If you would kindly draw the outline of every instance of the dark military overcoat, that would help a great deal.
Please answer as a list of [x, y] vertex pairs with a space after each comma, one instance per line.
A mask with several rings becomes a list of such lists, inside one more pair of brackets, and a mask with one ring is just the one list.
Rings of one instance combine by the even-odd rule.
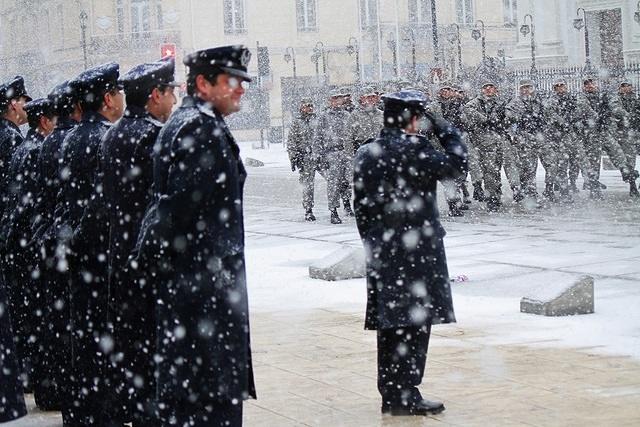
[[461, 142], [459, 133], [454, 127], [447, 127], [441, 134], [444, 153], [437, 151], [425, 137], [405, 134], [403, 130], [384, 128], [378, 138], [360, 147], [355, 156], [354, 188], [357, 225], [366, 250], [368, 300], [365, 327], [369, 329], [384, 329], [410, 326], [419, 327], [429, 323], [444, 323], [455, 322], [448, 272], [443, 242], [445, 231], [440, 223], [436, 197], [436, 181], [448, 178], [457, 178], [466, 172], [466, 146]]
[[126, 406], [127, 413], [147, 417], [152, 410], [155, 392], [155, 381], [153, 377], [153, 357], [155, 353], [155, 296], [144, 286], [130, 280], [126, 268], [128, 259], [136, 243], [143, 216], [152, 199], [153, 169], [152, 155], [156, 139], [163, 125], [141, 108], [129, 105], [124, 115], [104, 136], [99, 156], [104, 201], [109, 215], [109, 286], [111, 299], [109, 317], [114, 327], [115, 352], [111, 364], [114, 368], [116, 388], [121, 388], [122, 403]]
[[166, 404], [169, 410], [188, 404], [206, 405], [211, 402], [246, 399], [255, 395], [249, 338], [249, 318], [244, 256], [243, 191], [246, 173], [239, 154], [239, 149], [222, 116], [201, 100], [186, 96], [181, 106], [170, 118], [158, 137], [158, 149], [154, 154], [154, 202], [146, 213], [138, 243], [136, 264], [147, 276], [142, 280], [157, 291], [157, 308], [159, 365], [158, 386], [161, 403]]
[[68, 396], [74, 403], [73, 424], [90, 425], [97, 419], [113, 416], [102, 412], [113, 406], [113, 388], [107, 383], [106, 366], [108, 358], [114, 347], [107, 316], [108, 294], [107, 279], [108, 221], [102, 202], [98, 170], [98, 153], [103, 135], [113, 125], [98, 112], [84, 112], [82, 121], [66, 135], [62, 148], [62, 161], [60, 170], [61, 182], [55, 213], [53, 229], [57, 239], [59, 256], [66, 257], [69, 274], [68, 291], [71, 327], [71, 369]]

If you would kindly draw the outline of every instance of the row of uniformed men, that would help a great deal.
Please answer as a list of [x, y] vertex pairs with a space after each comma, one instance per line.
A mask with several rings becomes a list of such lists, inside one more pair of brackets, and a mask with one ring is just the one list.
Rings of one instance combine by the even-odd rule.
[[332, 224], [342, 223], [338, 213], [341, 200], [346, 215], [355, 216], [351, 207], [353, 164], [353, 157], [358, 148], [368, 140], [377, 137], [382, 127], [382, 112], [379, 108], [381, 95], [372, 87], [364, 87], [361, 92], [357, 107], [352, 106], [351, 93], [347, 88], [340, 88], [331, 92], [327, 109], [318, 115], [311, 99], [306, 98], [301, 101], [299, 116], [294, 119], [289, 134], [287, 147], [293, 171], [297, 169], [300, 173], [300, 181], [303, 187], [303, 205], [306, 221], [316, 221], [312, 210], [314, 205], [314, 182], [317, 171], [327, 180], [328, 207], [331, 215], [330, 219]]
[[[584, 82], [584, 91], [580, 94], [570, 94], [565, 80], [554, 81], [552, 95], [546, 98], [538, 94], [532, 80], [520, 81], [518, 96], [508, 100], [500, 96], [497, 84], [491, 82], [483, 83], [479, 97], [470, 100], [464, 90], [447, 83], [443, 84], [429, 107], [431, 112], [442, 116], [463, 131], [469, 148], [469, 172], [473, 188], [473, 199], [487, 203], [488, 211], [497, 211], [502, 205], [501, 171], [503, 167], [516, 202], [526, 201], [537, 206], [540, 201], [536, 185], [538, 158], [545, 169], [544, 201], [572, 203], [572, 193], [578, 192], [576, 181], [581, 171], [591, 197], [599, 199], [605, 186], [599, 182], [602, 152], [608, 154], [612, 162], [620, 171], [623, 180], [629, 184], [629, 197], [640, 198], [636, 183], [638, 175], [635, 165], [640, 129], [640, 103], [629, 81], [621, 81], [617, 94], [612, 97], [599, 91], [596, 80], [588, 77]], [[382, 127], [382, 113], [378, 109], [380, 93], [370, 86], [361, 91], [358, 107], [353, 108], [350, 91], [344, 88], [332, 92], [327, 110], [318, 116], [310, 99], [303, 99], [300, 108], [300, 114], [293, 122], [288, 141], [288, 149], [293, 170], [298, 169], [303, 187], [303, 205], [306, 219], [313, 222], [313, 193], [315, 173], [319, 171], [326, 179], [332, 223], [341, 223], [337, 210], [341, 198], [347, 215], [351, 215], [350, 201], [351, 193], [350, 179], [352, 158], [358, 147], [368, 139], [376, 137]], [[472, 200], [466, 186], [466, 176], [455, 181], [443, 181], [450, 216], [461, 216]]]
[[[244, 266], [241, 192], [245, 174], [236, 145], [222, 117], [238, 110], [250, 56], [246, 47], [230, 46], [196, 52], [184, 58], [189, 70], [186, 96], [181, 107], [171, 114], [176, 102], [173, 59], [138, 65], [121, 77], [117, 63], [96, 66], [55, 87], [46, 99], [31, 100], [20, 77], [0, 87], [0, 144], [2, 156], [2, 280], [0, 284], [0, 402], [0, 422], [25, 415], [23, 388], [34, 393], [36, 405], [43, 410], [61, 410], [64, 426], [120, 426], [129, 421], [135, 426], [186, 425], [241, 425], [243, 400], [254, 394], [250, 357]], [[30, 129], [25, 140], [18, 127], [28, 122]], [[212, 335], [202, 332], [203, 325], [216, 332]]]
[[465, 131], [470, 148], [470, 173], [474, 188], [474, 199], [486, 200], [489, 211], [498, 210], [501, 205], [501, 169], [504, 169], [516, 201], [527, 200], [537, 203], [536, 174], [539, 159], [545, 170], [545, 188], [542, 194], [545, 200], [571, 202], [573, 193], [578, 191], [576, 180], [581, 171], [585, 182], [584, 189], [589, 189], [592, 198], [602, 198], [601, 190], [604, 186], [599, 181], [602, 153], [608, 154], [612, 162], [620, 171], [623, 180], [629, 184], [631, 198], [640, 198], [636, 183], [639, 173], [635, 170], [640, 126], [640, 104], [629, 81], [622, 81], [614, 97], [600, 92], [595, 78], [585, 78], [583, 93], [570, 94], [565, 80], [554, 81], [552, 94], [547, 99], [537, 93], [534, 82], [527, 80], [520, 81], [518, 95], [511, 99], [500, 98], [496, 83], [488, 82], [482, 86], [481, 94], [460, 108], [459, 98], [451, 95], [451, 88], [444, 84], [439, 93], [434, 107]]

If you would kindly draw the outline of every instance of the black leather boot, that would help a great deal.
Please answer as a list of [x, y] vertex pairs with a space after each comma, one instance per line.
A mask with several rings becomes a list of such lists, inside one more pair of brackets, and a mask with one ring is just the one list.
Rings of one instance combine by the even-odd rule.
[[380, 411], [384, 414], [389, 414], [395, 416], [423, 416], [431, 414], [439, 414], [445, 410], [445, 405], [441, 402], [423, 399], [417, 402], [413, 402], [407, 405], [394, 405], [383, 403]]
[[460, 206], [461, 205], [460, 201], [456, 200], [451, 200], [453, 201], [448, 201], [449, 210], [449, 214], [447, 214], [451, 217], [462, 217], [465, 215], [464, 214]]
[[494, 197], [488, 197], [487, 200], [487, 208], [489, 212], [498, 212], [502, 206], [501, 202], [498, 198]]
[[355, 216], [355, 214], [352, 209], [350, 204], [350, 200], [346, 199], [344, 201], [343, 199], [344, 212], [346, 216], [353, 217]]
[[305, 213], [305, 221], [307, 221], [311, 222], [316, 221], [316, 218], [311, 209], [308, 209]]
[[555, 194], [553, 188], [553, 184], [545, 184], [545, 189], [542, 195], [546, 199], [552, 202], [555, 202], [556, 200]]
[[482, 187], [482, 181], [478, 181], [474, 183], [473, 184], [474, 189], [473, 194], [473, 199], [479, 201], [479, 202], [483, 202], [487, 200], [487, 198]]
[[342, 224], [342, 221], [338, 215], [337, 210], [338, 209], [333, 209], [329, 212], [331, 213], [331, 217], [330, 220], [331, 224]]

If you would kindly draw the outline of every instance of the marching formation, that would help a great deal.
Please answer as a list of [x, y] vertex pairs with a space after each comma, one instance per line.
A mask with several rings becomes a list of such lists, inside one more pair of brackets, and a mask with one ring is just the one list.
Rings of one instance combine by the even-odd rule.
[[[26, 415], [23, 391], [32, 392], [38, 409], [62, 412], [64, 426], [120, 426], [131, 421], [134, 426], [185, 425], [199, 426], [241, 425], [243, 400], [255, 396], [249, 342], [249, 320], [245, 278], [242, 191], [246, 175], [236, 143], [223, 118], [239, 109], [251, 53], [242, 46], [228, 46], [195, 52], [186, 57], [188, 94], [174, 113], [175, 65], [171, 58], [139, 65], [122, 75], [115, 62], [88, 69], [76, 77], [53, 88], [46, 98], [31, 100], [20, 76], [0, 86], [1, 205], [0, 362], [0, 423]], [[18, 127], [28, 123], [30, 130], [25, 138]]]
[[[580, 174], [591, 199], [602, 199], [602, 190], [606, 188], [599, 180], [602, 157], [605, 153], [620, 172], [621, 179], [629, 185], [629, 198], [638, 199], [636, 157], [640, 151], [640, 102], [631, 83], [625, 79], [619, 82], [616, 93], [601, 92], [596, 78], [586, 77], [581, 93], [570, 93], [567, 82], [562, 79], [554, 80], [552, 93], [547, 96], [540, 94], [532, 80], [519, 81], [517, 95], [511, 98], [500, 93], [499, 83], [488, 80], [481, 85], [478, 96], [471, 98], [464, 88], [446, 82], [440, 85], [428, 108], [430, 112], [447, 120], [463, 132], [463, 138], [469, 149], [469, 173], [466, 177], [442, 181], [450, 216], [462, 216], [473, 200], [486, 203], [486, 209], [491, 212], [500, 211], [503, 195], [501, 174], [504, 169], [514, 202], [539, 207], [554, 203], [572, 204], [574, 195], [580, 191], [576, 183]], [[293, 171], [298, 169], [303, 187], [303, 206], [306, 220], [314, 222], [313, 205], [314, 178], [316, 171], [327, 180], [327, 185], [331, 223], [341, 223], [338, 211], [341, 199], [345, 215], [352, 216], [350, 203], [351, 171], [344, 172], [344, 165], [350, 165], [354, 150], [368, 140], [377, 137], [383, 126], [380, 96], [390, 88], [365, 87], [359, 90], [358, 105], [354, 106], [351, 100], [352, 91], [345, 87], [331, 92], [328, 108], [318, 114], [311, 99], [303, 99], [299, 115], [293, 122], [288, 141], [288, 149]], [[539, 193], [536, 184], [536, 175], [539, 162], [545, 170], [544, 189]], [[429, 97], [429, 89], [416, 89]], [[469, 179], [472, 185], [472, 192], [466, 187]], [[404, 89], [413, 89], [407, 81]]]

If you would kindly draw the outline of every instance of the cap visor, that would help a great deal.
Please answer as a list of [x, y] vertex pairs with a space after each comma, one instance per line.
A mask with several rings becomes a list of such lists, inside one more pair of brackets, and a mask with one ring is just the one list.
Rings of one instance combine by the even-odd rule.
[[239, 77], [248, 82], [252, 82], [252, 77], [247, 73], [233, 68], [225, 67], [220, 67], [223, 71], [231, 75]]

